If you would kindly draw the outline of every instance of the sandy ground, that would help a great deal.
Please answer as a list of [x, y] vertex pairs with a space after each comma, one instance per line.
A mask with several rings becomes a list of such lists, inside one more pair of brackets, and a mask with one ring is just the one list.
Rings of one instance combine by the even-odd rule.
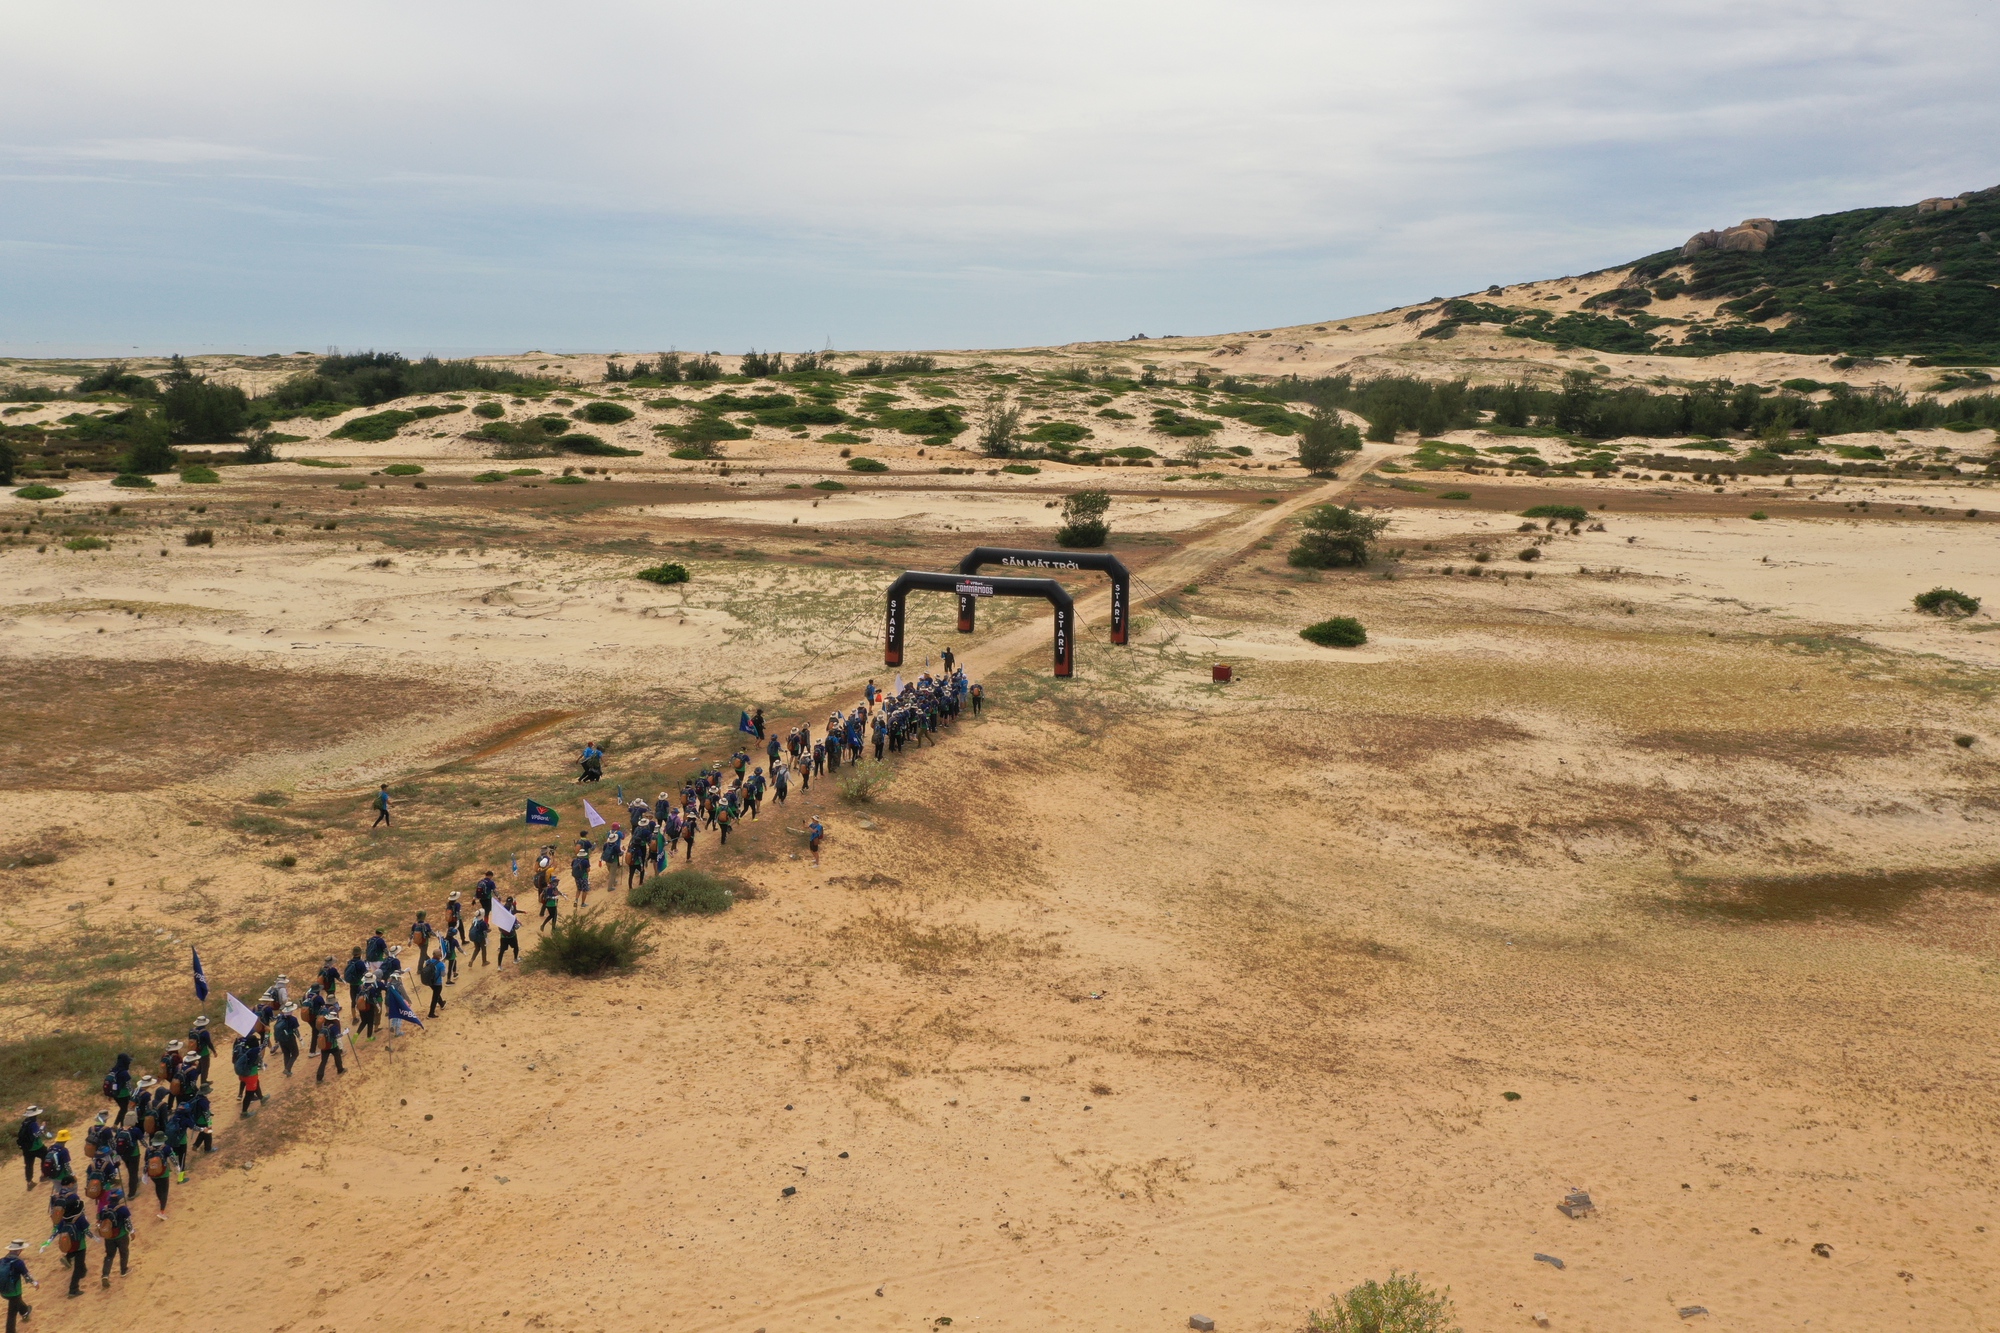
[[[336, 1087], [282, 1080], [267, 1112], [225, 1132], [162, 1224], [145, 1212], [131, 1278], [65, 1304], [45, 1258], [36, 1327], [127, 1328], [135, 1320], [320, 1333], [406, 1312], [460, 1329], [1178, 1328], [1200, 1312], [1225, 1330], [1292, 1331], [1327, 1293], [1398, 1267], [1451, 1288], [1466, 1329], [1848, 1329], [1989, 1327], [1993, 1217], [1995, 716], [1987, 618], [1932, 623], [1906, 609], [1913, 588], [1993, 589], [1992, 533], [1918, 512], [1868, 519], [1609, 512], [1603, 532], [1555, 533], [1531, 569], [1516, 517], [1398, 492], [1385, 565], [1305, 577], [1284, 565], [1285, 525], [1303, 504], [1358, 488], [1378, 449], [1342, 482], [1239, 501], [1121, 498], [1115, 519], [1155, 543], [1134, 645], [1103, 643], [1100, 590], [1089, 586], [1077, 681], [1047, 679], [1045, 618], [1016, 609], [958, 641], [945, 604], [917, 607], [920, 650], [962, 646], [989, 691], [990, 714], [901, 759], [879, 800], [854, 806], [821, 783], [720, 851], [705, 837], [696, 855], [763, 890], [719, 919], [656, 922], [653, 955], [626, 977], [590, 982], [474, 971], [428, 1033], [366, 1046]], [[414, 491], [382, 492], [370, 528], [294, 541], [238, 536], [263, 508], [304, 502], [282, 477], [207, 494], [219, 547], [6, 554], [0, 644], [10, 660], [7, 851], [61, 849], [4, 879], [7, 1041], [126, 1026], [150, 1053], [193, 944], [239, 995], [424, 907], [525, 847], [524, 794], [582, 816], [567, 757], [584, 734], [613, 736], [610, 783], [643, 791], [724, 750], [739, 705], [818, 722], [881, 668], [874, 636], [884, 569], [802, 551], [736, 561], [698, 543], [732, 515], [761, 533], [793, 503], [772, 497], [512, 514], [474, 545]], [[1045, 514], [1039, 494], [864, 489], [824, 504], [826, 524], [892, 541], [917, 528], [976, 540]], [[1361, 617], [1371, 643], [1348, 652], [1303, 645], [1297, 627], [1335, 613]], [[400, 831], [370, 835], [364, 801], [378, 779], [408, 791]], [[688, 551], [695, 581], [673, 590], [632, 581], [634, 562]], [[1885, 506], [1978, 504], [1982, 491], [1885, 486]], [[797, 858], [806, 812], [831, 825], [826, 865]], [[179, 530], [186, 496], [119, 497]], [[1599, 1213], [1573, 1222], [1553, 1207], [1572, 1186], [1591, 1190]], [[13, 1234], [40, 1236], [37, 1199], [11, 1202]], [[65, 1112], [93, 1105], [88, 1071], [56, 1092]], [[1673, 485], [1662, 504], [1694, 505], [1713, 490]]]

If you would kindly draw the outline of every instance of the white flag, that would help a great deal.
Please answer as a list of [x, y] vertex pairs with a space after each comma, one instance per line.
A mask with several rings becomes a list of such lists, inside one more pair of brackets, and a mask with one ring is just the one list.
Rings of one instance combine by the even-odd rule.
[[604, 826], [607, 822], [586, 799], [583, 805], [589, 827], [595, 828]]
[[895, 694], [899, 697], [904, 688], [903, 678], [899, 672], [895, 680]]
[[225, 1025], [242, 1037], [252, 1034], [258, 1020], [256, 1014], [233, 995], [226, 993], [226, 1008]]
[[490, 916], [492, 924], [499, 930], [503, 932], [512, 932], [518, 928], [518, 917], [501, 903], [495, 902], [491, 909]]

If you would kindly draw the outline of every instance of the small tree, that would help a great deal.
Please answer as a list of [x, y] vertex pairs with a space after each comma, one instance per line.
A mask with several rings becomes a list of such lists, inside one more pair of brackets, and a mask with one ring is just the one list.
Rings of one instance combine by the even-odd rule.
[[120, 470], [125, 474], [150, 475], [175, 471], [179, 461], [171, 446], [168, 426], [159, 416], [133, 409], [133, 418], [126, 427], [127, 449], [118, 461]]
[[977, 439], [979, 450], [988, 457], [1001, 458], [1011, 457], [1017, 448], [1021, 413], [1018, 405], [1009, 403], [1002, 397], [997, 395], [988, 400], [980, 424]]
[[269, 431], [260, 431], [245, 446], [239, 460], [242, 464], [266, 464], [276, 461], [275, 446]]
[[1333, 472], [1361, 447], [1360, 433], [1354, 426], [1343, 423], [1339, 411], [1332, 407], [1323, 405], [1315, 409], [1301, 436], [1298, 453], [1300, 463], [1312, 473]]
[[12, 445], [4, 439], [0, 439], [0, 485], [9, 485], [13, 484], [18, 463], [17, 455]]
[[1063, 523], [1056, 532], [1057, 544], [1066, 548], [1093, 548], [1103, 546], [1111, 531], [1105, 517], [1111, 500], [1107, 491], [1098, 487], [1074, 493], [1066, 497], [1062, 506]]
[[1389, 519], [1369, 516], [1356, 509], [1334, 504], [1322, 504], [1307, 510], [1300, 520], [1297, 542], [1288, 554], [1288, 562], [1298, 568], [1327, 568], [1346, 565], [1363, 566], [1369, 564], [1372, 542], [1389, 524]]
[[249, 424], [249, 402], [242, 390], [233, 386], [212, 384], [206, 378], [191, 371], [180, 357], [175, 356], [167, 378], [160, 409], [173, 443], [207, 443], [231, 440]]

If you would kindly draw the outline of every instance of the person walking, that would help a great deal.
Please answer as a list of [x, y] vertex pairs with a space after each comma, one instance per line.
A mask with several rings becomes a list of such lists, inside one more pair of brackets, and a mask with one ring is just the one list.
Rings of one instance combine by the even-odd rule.
[[167, 1220], [171, 1180], [172, 1155], [169, 1148], [166, 1129], [161, 1129], [153, 1134], [146, 1148], [144, 1170], [154, 1187], [158, 1210], [158, 1220]]
[[237, 1039], [232, 1048], [232, 1066], [239, 1079], [240, 1116], [247, 1117], [254, 1102], [263, 1100], [260, 1084], [260, 1075], [263, 1052], [261, 1041], [254, 1035], [247, 1035]]
[[[332, 1060], [337, 1075], [344, 1076], [344, 1060], [341, 1048], [342, 1027], [338, 1005], [331, 1005], [321, 1021], [320, 1034], [321, 1055], [316, 1082], [323, 1082], [327, 1063]], [[161, 1203], [164, 1209], [164, 1193]]]
[[39, 1282], [32, 1278], [24, 1257], [27, 1242], [17, 1239], [9, 1243], [5, 1258], [0, 1260], [0, 1293], [7, 1301], [7, 1333], [17, 1333], [17, 1320], [24, 1322], [31, 1318], [32, 1308], [23, 1300], [24, 1286], [39, 1287]]
[[815, 867], [821, 865], [820, 849], [825, 830], [823, 824], [816, 815], [810, 822], [807, 829], [809, 847]]
[[[616, 890], [617, 879], [626, 844], [625, 834], [620, 824], [613, 823], [605, 839], [599, 856], [607, 877], [608, 890]], [[579, 909], [584, 904], [579, 896]]]
[[418, 980], [430, 990], [431, 996], [427, 1017], [435, 1017], [446, 1003], [443, 997], [443, 975], [444, 965], [440, 959], [428, 958], [419, 961]]
[[[558, 885], [553, 881], [542, 891], [538, 927], [538, 934], [547, 929], [555, 927], [558, 923], [558, 902], [562, 895]], [[587, 878], [587, 858], [580, 858], [586, 860], [585, 874]]]
[[283, 1059], [283, 1074], [289, 1079], [293, 1074], [293, 1068], [300, 1055], [298, 1036], [300, 1025], [298, 1016], [299, 1004], [287, 1003], [273, 1024], [274, 1035]]
[[115, 1185], [106, 1189], [99, 1199], [95, 1227], [97, 1236], [105, 1244], [99, 1285], [103, 1289], [109, 1289], [112, 1261], [116, 1257], [121, 1277], [128, 1275], [132, 1226], [131, 1210], [125, 1201], [125, 1192]]
[[491, 965], [486, 952], [490, 929], [486, 911], [480, 910], [475, 912], [468, 934], [471, 947], [471, 953], [468, 962], [477, 961], [481, 966]]
[[416, 919], [409, 931], [409, 941], [418, 948], [420, 960], [429, 956], [430, 947], [436, 936], [435, 928], [428, 922], [427, 913], [421, 910], [416, 913]]
[[126, 1192], [136, 1195], [138, 1189], [142, 1171], [141, 1161], [145, 1134], [136, 1126], [120, 1126], [114, 1130], [112, 1149], [125, 1166], [127, 1177]]
[[29, 1190], [33, 1190], [37, 1183], [37, 1174], [45, 1149], [48, 1131], [41, 1118], [44, 1110], [38, 1106], [29, 1106], [24, 1113], [22, 1122], [17, 1131], [17, 1145], [22, 1153], [26, 1185]]
[[512, 929], [502, 929], [499, 933], [499, 946], [495, 965], [496, 971], [504, 968], [504, 960], [511, 950], [520, 966], [520, 954], [518, 937], [519, 921], [515, 898], [510, 895], [505, 900], [504, 905], [513, 923]]
[[126, 1117], [134, 1089], [134, 1078], [131, 1072], [131, 1055], [121, 1052], [116, 1058], [113, 1069], [105, 1075], [102, 1086], [103, 1094], [117, 1105], [118, 1113], [113, 1125], [122, 1125]]
[[381, 784], [373, 804], [376, 814], [375, 820], [371, 827], [371, 831], [376, 827], [391, 826], [389, 792], [386, 784]]
[[70, 1270], [69, 1298], [76, 1298], [82, 1294], [82, 1284], [88, 1270], [88, 1249], [91, 1231], [90, 1223], [84, 1212], [81, 1203], [72, 1192], [67, 1198], [75, 1201], [74, 1211], [68, 1213], [55, 1227], [53, 1237]]

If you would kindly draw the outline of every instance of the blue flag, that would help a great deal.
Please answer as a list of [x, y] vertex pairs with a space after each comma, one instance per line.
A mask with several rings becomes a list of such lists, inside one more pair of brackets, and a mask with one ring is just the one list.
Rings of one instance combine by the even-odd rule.
[[384, 987], [388, 1015], [392, 1018], [411, 1023], [421, 1029], [426, 1025], [416, 1016], [413, 1009], [394, 985]]
[[740, 714], [738, 727], [739, 731], [754, 735], [755, 729], [751, 721], [748, 711], [744, 710]]
[[554, 827], [558, 824], [558, 815], [553, 809], [531, 799], [526, 801], [525, 823], [532, 825], [542, 825]]
[[518, 854], [512, 858], [511, 865], [511, 873], [517, 876], [519, 872]]
[[192, 959], [192, 971], [194, 991], [198, 1001], [205, 1001], [209, 991], [208, 984], [198, 950], [191, 947]]

